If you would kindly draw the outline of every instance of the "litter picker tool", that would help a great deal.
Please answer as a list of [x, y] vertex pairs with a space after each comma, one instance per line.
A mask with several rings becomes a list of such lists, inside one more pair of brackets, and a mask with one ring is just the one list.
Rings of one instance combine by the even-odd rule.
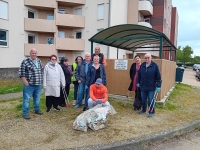
[[129, 95], [130, 91], [129, 90], [127, 91], [126, 100], [125, 99], [124, 103], [122, 103], [122, 106], [125, 107], [129, 99]]
[[155, 104], [156, 99], [157, 100], [158, 93], [159, 92], [155, 91], [154, 96], [152, 100], [148, 109], [149, 113], [153, 112]]
[[65, 88], [62, 88], [63, 94], [65, 99], [66, 105], [66, 107], [70, 106], [70, 101], [69, 103], [68, 95], [66, 93]]

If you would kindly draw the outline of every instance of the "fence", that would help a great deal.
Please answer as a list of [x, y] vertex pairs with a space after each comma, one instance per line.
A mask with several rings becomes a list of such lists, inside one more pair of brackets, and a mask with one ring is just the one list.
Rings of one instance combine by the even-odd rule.
[[[107, 86], [109, 94], [119, 95], [123, 95], [123, 96], [127, 95], [128, 87], [130, 83], [129, 71], [131, 66], [134, 61], [132, 59], [128, 59], [127, 62], [128, 62], [127, 69], [128, 70], [120, 70], [114, 69], [115, 63], [115, 59], [108, 59], [107, 62], [106, 72], [107, 80]], [[157, 63], [159, 67], [161, 73], [162, 83], [161, 91], [158, 97], [158, 100], [161, 100], [170, 89], [175, 83], [175, 82], [176, 62], [170, 61], [169, 60], [153, 59], [153, 61]], [[134, 92], [131, 92], [131, 96], [134, 96]]]

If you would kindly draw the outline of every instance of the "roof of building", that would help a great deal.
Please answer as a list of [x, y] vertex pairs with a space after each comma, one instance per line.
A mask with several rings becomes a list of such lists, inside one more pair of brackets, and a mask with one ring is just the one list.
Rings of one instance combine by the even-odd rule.
[[[153, 48], [154, 48], [156, 43], [157, 47], [158, 48], [161, 44], [163, 48], [164, 47], [172, 47], [172, 50], [176, 50], [177, 49], [167, 37], [166, 35], [158, 31], [151, 28], [140, 25], [132, 24], [123, 24], [121, 25], [113, 26], [103, 30], [99, 32], [89, 39], [89, 41], [105, 45], [126, 50], [133, 51], [138, 48], [145, 47], [143, 46], [147, 45]], [[162, 44], [161, 42], [162, 40]]]

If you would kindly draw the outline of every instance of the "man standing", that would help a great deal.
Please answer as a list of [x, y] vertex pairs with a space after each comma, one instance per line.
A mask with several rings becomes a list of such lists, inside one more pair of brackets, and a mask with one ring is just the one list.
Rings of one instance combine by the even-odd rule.
[[[161, 88], [161, 82], [162, 82], [160, 73], [158, 65], [154, 62], [152, 60], [152, 56], [148, 53], [144, 55], [145, 62], [142, 63], [138, 72], [137, 87], [140, 87], [141, 91], [142, 102], [143, 104], [142, 111], [138, 113], [140, 114], [144, 114], [146, 113], [147, 101], [147, 97], [148, 99], [148, 106], [149, 108], [152, 101], [154, 96], [155, 90], [157, 90], [157, 92], [160, 92]], [[148, 117], [153, 117], [155, 111], [154, 107], [151, 106], [149, 113], [147, 116]]]
[[29, 110], [30, 98], [33, 97], [34, 104], [34, 108], [35, 114], [41, 115], [44, 114], [40, 111], [40, 107], [39, 105], [40, 101], [41, 87], [43, 80], [43, 69], [42, 64], [39, 58], [37, 58], [37, 50], [34, 48], [33, 47], [30, 51], [30, 57], [22, 61], [19, 71], [19, 76], [21, 79], [23, 83], [23, 102], [22, 106], [23, 114], [24, 119], [30, 119], [29, 112]]
[[90, 53], [86, 53], [85, 55], [85, 59], [80, 63], [79, 63], [75, 72], [75, 77], [79, 84], [78, 89], [78, 101], [75, 107], [73, 108], [79, 108], [81, 106], [82, 102], [82, 99], [85, 91], [85, 107], [83, 109], [84, 112], [88, 107], [89, 90], [89, 89], [85, 83], [86, 83], [86, 78], [88, 70], [88, 69], [92, 63], [91, 59], [91, 55]]
[[90, 98], [88, 99], [88, 103], [89, 109], [93, 107], [98, 104], [102, 104], [102, 106], [108, 106], [111, 104], [108, 101], [108, 96], [107, 89], [102, 83], [102, 79], [100, 78], [98, 78], [95, 83], [96, 84], [92, 84], [90, 87]]
[[93, 57], [97, 55], [99, 56], [99, 63], [103, 65], [105, 68], [107, 66], [106, 59], [104, 55], [102, 54], [104, 53], [100, 53], [100, 47], [96, 47], [95, 49], [95, 53], [93, 54], [92, 55], [92, 59], [93, 61]]

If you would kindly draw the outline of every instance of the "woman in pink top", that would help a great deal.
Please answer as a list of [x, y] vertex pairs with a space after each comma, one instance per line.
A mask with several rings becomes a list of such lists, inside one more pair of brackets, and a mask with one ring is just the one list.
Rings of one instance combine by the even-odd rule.
[[[138, 75], [138, 71], [140, 68], [141, 63], [141, 59], [139, 55], [136, 55], [134, 58], [135, 63], [133, 63], [130, 69], [130, 73], [129, 71], [131, 81], [130, 85], [128, 89], [130, 91], [135, 91], [135, 98], [139, 98], [137, 99], [141, 100], [141, 93], [140, 88], [136, 86], [136, 83]], [[134, 106], [134, 110], [139, 110], [142, 108], [135, 108]]]

